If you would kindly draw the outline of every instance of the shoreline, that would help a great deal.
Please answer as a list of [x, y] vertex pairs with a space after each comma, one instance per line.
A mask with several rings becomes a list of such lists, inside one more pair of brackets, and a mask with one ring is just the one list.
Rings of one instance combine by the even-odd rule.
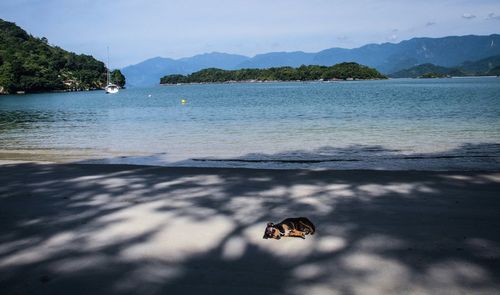
[[365, 79], [357, 79], [351, 78], [353, 79], [342, 79], [320, 80], [249, 80], [235, 81], [213, 82], [201, 82], [179, 83], [159, 83], [160, 86], [169, 86], [192, 85], [207, 85], [216, 84], [220, 85], [229, 84], [254, 84], [277, 83], [331, 83], [342, 82], [365, 81], [372, 81], [387, 80], [391, 78], [381, 79], [383, 78]]
[[[38, 94], [57, 93], [61, 93], [80, 92], [89, 92], [102, 90], [102, 91], [106, 90], [103, 88], [94, 88], [90, 89], [73, 89], [53, 90], [37, 92], [32, 92], [18, 91], [15, 93], [5, 93], [0, 91], [0, 96], [19, 95], [27, 95]], [[120, 89], [126, 89], [126, 87], [120, 87]]]
[[275, 80], [270, 81], [266, 80], [253, 80], [237, 81], [215, 82], [203, 82], [181, 83], [173, 84], [175, 83], [160, 83], [157, 85], [164, 86], [170, 86], [193, 85], [209, 85], [214, 84], [218, 85], [233, 84], [254, 84], [277, 83], [333, 83], [342, 82], [365, 81], [373, 81], [396, 80], [403, 80], [407, 79], [416, 80], [421, 80], [444, 79], [456, 79], [479, 78], [499, 78], [499, 76], [484, 75], [486, 76], [456, 76], [446, 77], [424, 78], [417, 77], [415, 78], [410, 77], [402, 78], [398, 78], [388, 77], [384, 79], [379, 78], [369, 79], [354, 79], [350, 80], [346, 79], [319, 80], [289, 80], [285, 81]]
[[136, 151], [121, 152], [117, 151], [86, 149], [24, 149], [20, 150], [0, 149], [0, 165], [4, 163], [27, 162], [67, 164], [80, 164], [127, 165], [156, 167], [235, 168], [275, 170], [302, 170], [307, 171], [332, 170], [365, 170], [390, 171], [500, 171], [499, 159], [498, 155], [492, 151], [473, 155], [456, 153], [432, 154], [400, 154], [377, 156], [355, 155], [348, 156], [342, 155], [333, 155], [328, 157], [312, 154], [293, 157], [275, 157], [263, 154], [258, 157], [218, 157], [195, 155], [170, 155], [166, 153], [148, 153]]
[[191, 169], [210, 170], [216, 171], [219, 170], [239, 170], [262, 171], [273, 171], [278, 172], [283, 171], [306, 172], [322, 172], [326, 173], [341, 172], [370, 172], [379, 173], [391, 172], [430, 173], [500, 173], [500, 169], [475, 169], [471, 170], [463, 169], [441, 170], [423, 169], [387, 169], [365, 168], [342, 169], [326, 168], [275, 168], [271, 167], [267, 168], [228, 166], [177, 166], [131, 163], [108, 163], [100, 162], [100, 159], [97, 160], [67, 161], [29, 160], [31, 159], [19, 160], [0, 159], [0, 167], [5, 166], [23, 164], [63, 166], [67, 165], [84, 166], [93, 167], [91, 166], [114, 167], [113, 169], [123, 169], [127, 168], [140, 169], [174, 169], [187, 170]]
[[93, 91], [104, 90], [104, 88], [97, 88], [93, 89], [80, 89], [72, 90], [74, 89], [55, 90], [51, 90], [38, 92], [34, 92], [18, 91], [15, 93], [6, 93], [0, 92], [0, 96], [19, 95], [17, 96], [24, 95], [38, 94], [55, 93], [59, 93], [78, 92], [88, 92]]
[[[3, 224], [0, 233], [0, 286], [5, 294], [84, 294], [91, 290], [93, 294], [163, 294], [167, 293], [182, 294], [233, 294], [237, 291], [244, 294], [299, 294], [308, 294], [361, 293], [367, 289], [372, 294], [398, 294], [412, 292], [432, 294], [445, 290], [455, 294], [494, 294], [500, 287], [500, 237], [496, 232], [500, 223], [499, 172], [357, 171], [324, 171], [162, 167], [123, 165], [17, 163], [0, 165], [0, 218]], [[306, 216], [316, 224], [317, 233], [304, 239], [285, 238], [278, 241], [261, 239], [266, 224], [295, 216]]]

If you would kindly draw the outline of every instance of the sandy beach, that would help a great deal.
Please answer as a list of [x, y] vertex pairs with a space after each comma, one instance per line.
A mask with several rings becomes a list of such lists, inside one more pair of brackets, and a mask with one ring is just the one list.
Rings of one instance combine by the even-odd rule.
[[[0, 289], [3, 294], [325, 294], [497, 294], [500, 289], [500, 198], [500, 173], [488, 172], [336, 171], [175, 168], [115, 165], [5, 163], [0, 166]], [[295, 216], [307, 216], [316, 224], [317, 234], [304, 240], [291, 238], [276, 241], [262, 239], [265, 223]]]

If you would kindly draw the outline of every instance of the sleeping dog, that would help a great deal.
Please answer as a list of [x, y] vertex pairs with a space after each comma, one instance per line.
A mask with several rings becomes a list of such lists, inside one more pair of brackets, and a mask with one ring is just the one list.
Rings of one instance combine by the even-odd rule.
[[310, 220], [305, 217], [300, 217], [296, 218], [288, 218], [277, 224], [271, 223], [267, 224], [263, 238], [266, 239], [281, 239], [281, 237], [299, 237], [305, 240], [305, 235], [309, 234], [313, 235], [315, 232], [315, 226]]

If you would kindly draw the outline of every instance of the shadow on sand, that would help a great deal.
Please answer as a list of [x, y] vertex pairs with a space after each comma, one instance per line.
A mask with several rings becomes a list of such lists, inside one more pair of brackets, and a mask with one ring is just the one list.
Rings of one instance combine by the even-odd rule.
[[411, 153], [388, 148], [378, 145], [353, 145], [346, 147], [339, 147], [325, 146], [312, 150], [292, 150], [271, 154], [253, 153], [238, 157], [225, 158], [207, 157], [201, 157], [178, 161], [169, 160], [169, 155], [165, 153], [141, 156], [124, 156], [82, 161], [80, 163], [101, 164], [127, 164], [178, 167], [204, 167], [270, 169], [316, 169], [314, 168], [353, 170], [364, 169], [399, 170], [447, 171], [451, 170], [458, 171], [465, 170], [500, 171], [500, 144], [492, 143], [483, 143], [475, 144], [467, 143], [452, 149], [438, 152], [420, 153]]
[[[321, 294], [495, 294], [500, 288], [500, 197], [500, 175], [493, 172], [341, 171], [272, 170], [188, 168], [174, 168], [116, 165], [28, 164], [0, 165], [0, 290], [5, 294]], [[274, 241], [262, 239], [265, 223], [293, 216], [307, 216], [317, 224], [317, 234], [304, 240], [291, 238]]]

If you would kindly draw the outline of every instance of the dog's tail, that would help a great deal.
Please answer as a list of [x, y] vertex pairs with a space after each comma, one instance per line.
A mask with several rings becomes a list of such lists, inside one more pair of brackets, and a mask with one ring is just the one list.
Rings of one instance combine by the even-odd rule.
[[316, 231], [315, 225], [307, 218], [305, 217], [301, 217], [302, 220], [300, 221], [304, 226], [310, 230], [310, 234], [313, 235]]
[[314, 235], [316, 231], [315, 225], [310, 221], [309, 220], [310, 224], [310, 225], [312, 229], [311, 235]]

